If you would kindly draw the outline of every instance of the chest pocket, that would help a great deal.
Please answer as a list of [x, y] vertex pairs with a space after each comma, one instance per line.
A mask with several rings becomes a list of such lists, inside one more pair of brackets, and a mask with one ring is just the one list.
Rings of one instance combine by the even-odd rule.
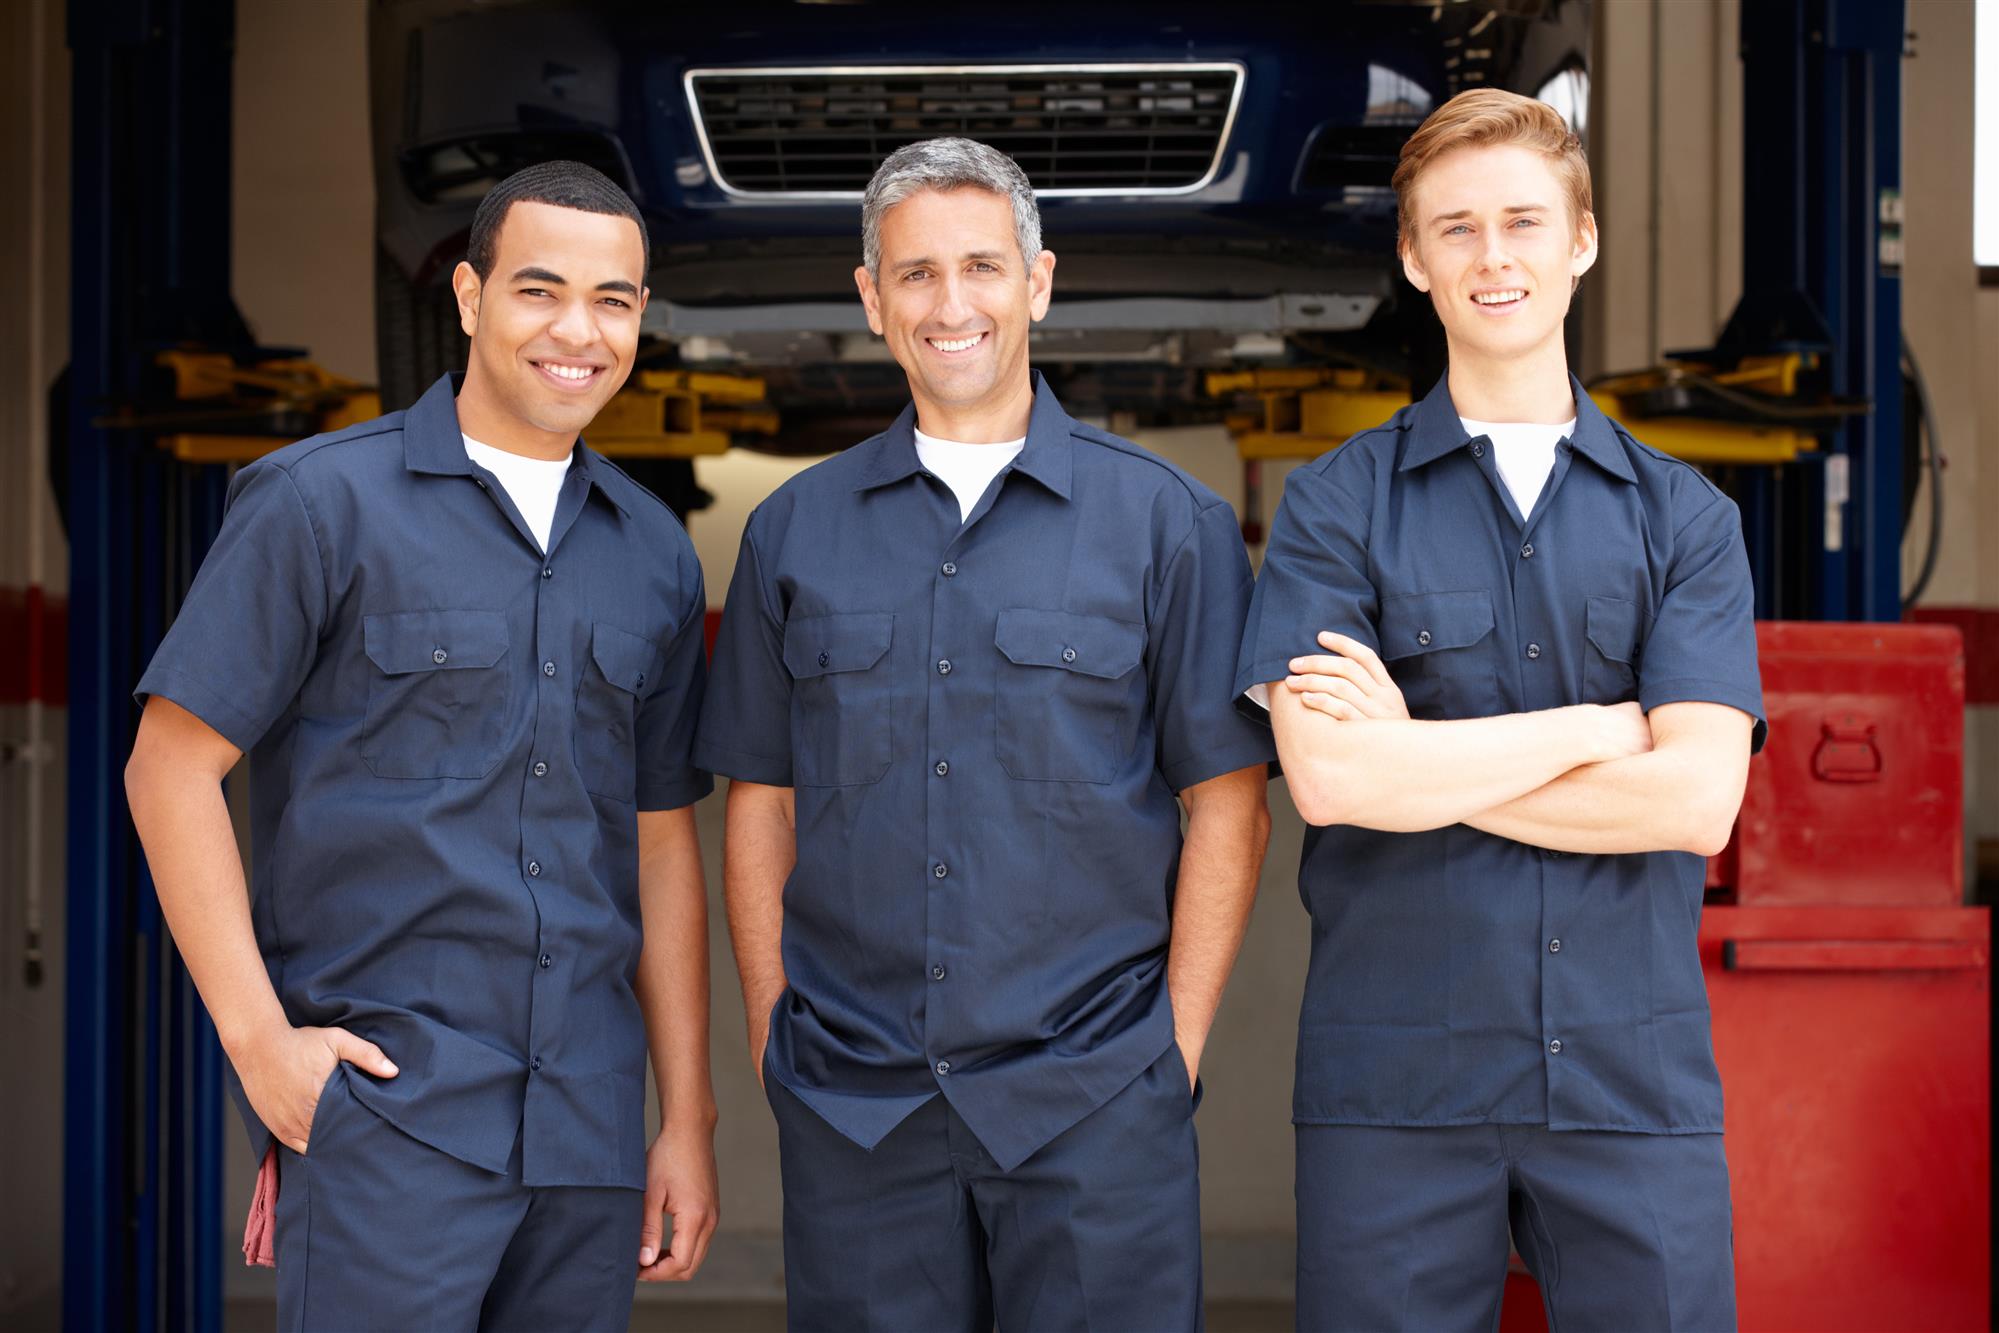
[[635, 743], [636, 714], [655, 676], [658, 647], [652, 640], [603, 622], [592, 626], [591, 662], [579, 686], [574, 735], [574, 757], [583, 786], [591, 793], [627, 803], [634, 802], [637, 758]]
[[362, 759], [377, 777], [406, 779], [479, 778], [493, 770], [503, 750], [510, 723], [510, 684], [502, 665], [509, 648], [507, 620], [503, 611], [432, 610], [363, 616], [363, 650], [372, 665], [360, 746]]
[[998, 664], [995, 694], [997, 762], [1014, 779], [1108, 783], [1132, 748], [1143, 712], [1142, 681], [1135, 671], [1144, 651], [1144, 626], [1112, 619], [1044, 610], [1008, 609], [998, 614], [995, 643], [1004, 660]]
[[877, 782], [886, 774], [892, 757], [890, 666], [885, 660], [892, 641], [894, 615], [889, 613], [840, 613], [792, 619], [785, 627], [783, 657], [794, 684], [791, 708], [793, 779], [797, 786], [857, 785]]
[[1494, 615], [1488, 590], [1404, 594], [1383, 599], [1380, 615], [1381, 654], [1414, 719], [1443, 720], [1494, 716], [1502, 712], [1494, 649]]
[[1635, 602], [1608, 596], [1589, 596], [1586, 605], [1586, 632], [1588, 646], [1584, 654], [1582, 703], [1612, 704], [1635, 700], [1638, 696], [1636, 671], [1639, 654], [1640, 609]]

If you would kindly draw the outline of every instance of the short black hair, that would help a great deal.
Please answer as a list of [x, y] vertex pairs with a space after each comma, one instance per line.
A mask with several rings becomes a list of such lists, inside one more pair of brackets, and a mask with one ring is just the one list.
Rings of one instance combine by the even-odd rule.
[[500, 230], [511, 205], [522, 202], [541, 203], [604, 215], [630, 218], [639, 229], [644, 267], [649, 269], [650, 247], [646, 226], [639, 210], [625, 190], [597, 169], [576, 161], [557, 160], [526, 167], [501, 181], [483, 198], [474, 215], [470, 231], [467, 260], [482, 282], [489, 279], [497, 261], [497, 243]]

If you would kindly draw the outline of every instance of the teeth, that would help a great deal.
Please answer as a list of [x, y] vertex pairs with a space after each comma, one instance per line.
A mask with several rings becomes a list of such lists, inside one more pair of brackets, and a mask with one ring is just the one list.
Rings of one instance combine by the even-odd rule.
[[590, 367], [575, 367], [558, 365], [547, 363], [541, 363], [543, 369], [560, 378], [579, 381], [588, 378], [595, 373], [595, 369]]
[[984, 333], [965, 338], [953, 340], [937, 339], [929, 339], [932, 345], [945, 352], [955, 352], [965, 350], [975, 345], [983, 338]]
[[1473, 299], [1476, 304], [1493, 305], [1524, 299], [1525, 294], [1524, 290], [1515, 289], [1505, 291], [1481, 293], [1474, 295]]

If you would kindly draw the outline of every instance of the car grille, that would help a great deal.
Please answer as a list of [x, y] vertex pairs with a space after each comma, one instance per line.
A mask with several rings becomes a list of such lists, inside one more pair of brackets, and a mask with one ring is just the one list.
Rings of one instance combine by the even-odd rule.
[[1076, 66], [990, 66], [693, 70], [686, 75], [687, 92], [710, 171], [724, 190], [744, 196], [856, 197], [886, 155], [911, 142], [947, 135], [973, 137], [1013, 156], [1043, 195], [1170, 193], [1197, 190], [1215, 175], [1241, 92], [1243, 69], [1234, 63]]

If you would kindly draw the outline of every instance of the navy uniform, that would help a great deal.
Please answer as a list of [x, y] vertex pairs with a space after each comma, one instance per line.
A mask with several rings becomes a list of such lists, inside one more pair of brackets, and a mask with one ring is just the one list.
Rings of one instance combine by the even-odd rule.
[[[1693, 854], [1567, 855], [1456, 825], [1412, 834], [1337, 825], [1308, 831], [1299, 878], [1314, 928], [1295, 1079], [1300, 1328], [1488, 1328], [1496, 1321], [1509, 1235], [1541, 1281], [1553, 1326], [1715, 1329], [1734, 1325], [1730, 1219], [1721, 1096], [1696, 939], [1705, 864]], [[1472, 718], [1589, 703], [1709, 701], [1754, 717], [1754, 747], [1763, 737], [1750, 579], [1735, 506], [1693, 468], [1643, 445], [1600, 412], [1572, 379], [1578, 417], [1531, 512], [1518, 511], [1485, 440], [1468, 438], [1444, 382], [1411, 408], [1288, 476], [1244, 636], [1235, 690], [1275, 680], [1329, 628], [1376, 648], [1416, 719]]]
[[[692, 545], [669, 509], [581, 443], [559, 496], [546, 556], [499, 482], [467, 458], [447, 377], [408, 410], [282, 449], [236, 475], [223, 529], [137, 692], [171, 698], [252, 757], [253, 921], [272, 982], [292, 1024], [343, 1027], [379, 1045], [401, 1070], [392, 1080], [337, 1066], [319, 1102], [305, 1158], [281, 1148], [277, 1240], [281, 1325], [296, 1327], [623, 1327], [632, 1297], [645, 1179], [645, 1033], [633, 986], [641, 946], [636, 811], [685, 807], [712, 787], [689, 759], [704, 678], [702, 580]], [[233, 1084], [260, 1160], [272, 1140]]]
[[731, 586], [695, 752], [706, 770], [794, 791], [798, 861], [784, 891], [782, 953], [789, 984], [773, 1012], [764, 1073], [783, 1148], [787, 1292], [792, 1328], [991, 1328], [1191, 1328], [1200, 1321], [1198, 1195], [1191, 1100], [1164, 981], [1180, 841], [1179, 790], [1270, 759], [1270, 735], [1233, 712], [1228, 680], [1250, 589], [1249, 567], [1231, 507], [1180, 471], [1126, 441], [1070, 419], [1039, 375], [1025, 446], [963, 520], [957, 498], [919, 462], [911, 408], [886, 432], [788, 481], [750, 517]]

